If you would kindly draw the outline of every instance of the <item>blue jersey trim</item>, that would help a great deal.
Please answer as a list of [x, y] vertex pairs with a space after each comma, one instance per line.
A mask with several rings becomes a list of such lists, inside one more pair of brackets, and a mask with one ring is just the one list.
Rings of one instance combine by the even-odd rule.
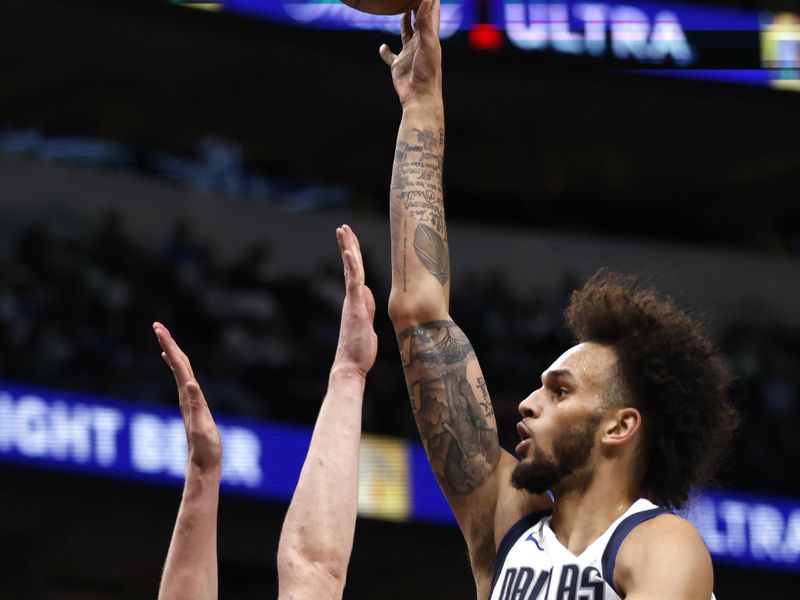
[[546, 509], [531, 513], [523, 517], [514, 524], [506, 533], [503, 537], [498, 547], [495, 563], [495, 569], [492, 583], [490, 587], [490, 598], [495, 587], [500, 570], [510, 550], [522, 533], [537, 523], [542, 519], [552, 514], [552, 510]]
[[618, 596], [623, 597], [615, 587], [614, 578], [614, 571], [618, 552], [621, 545], [629, 533], [638, 525], [662, 514], [668, 514], [672, 512], [661, 507], [651, 509], [635, 513], [627, 517], [621, 521], [612, 534], [602, 556], [602, 577]]

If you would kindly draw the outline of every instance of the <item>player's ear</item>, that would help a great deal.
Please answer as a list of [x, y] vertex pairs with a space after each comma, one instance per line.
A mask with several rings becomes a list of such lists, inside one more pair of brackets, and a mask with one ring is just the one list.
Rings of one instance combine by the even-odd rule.
[[626, 443], [633, 439], [637, 435], [642, 423], [642, 417], [640, 412], [636, 408], [630, 407], [626, 407], [617, 409], [609, 413], [607, 417], [603, 420], [603, 427], [601, 441], [606, 444], [611, 445], [618, 445]]

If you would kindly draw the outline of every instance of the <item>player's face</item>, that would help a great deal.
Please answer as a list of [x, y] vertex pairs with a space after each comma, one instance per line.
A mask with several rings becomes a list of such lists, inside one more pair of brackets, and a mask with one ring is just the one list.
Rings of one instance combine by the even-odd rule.
[[598, 426], [602, 417], [603, 395], [608, 380], [613, 374], [616, 358], [614, 351], [609, 347], [593, 343], [584, 343], [570, 349], [555, 361], [541, 376], [542, 386], [521, 402], [519, 408], [522, 418], [517, 427], [521, 440], [515, 449], [521, 460], [512, 474], [512, 482], [516, 487], [536, 493], [582, 486], [591, 481], [591, 460], [596, 443]]

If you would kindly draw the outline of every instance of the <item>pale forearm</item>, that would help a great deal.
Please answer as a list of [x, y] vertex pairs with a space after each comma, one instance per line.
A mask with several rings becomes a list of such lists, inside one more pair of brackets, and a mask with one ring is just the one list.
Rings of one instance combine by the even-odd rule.
[[392, 294], [390, 300], [390, 311], [396, 326], [403, 327], [409, 323], [398, 323], [406, 313], [423, 313], [412, 315], [427, 320], [445, 318], [448, 310], [450, 279], [449, 253], [443, 201], [442, 170], [444, 151], [444, 119], [441, 99], [432, 99], [405, 107], [397, 139], [390, 194], [390, 213], [392, 248]]
[[219, 496], [220, 468], [201, 473], [191, 465], [188, 470], [182, 499], [165, 566], [159, 591], [159, 600], [209, 600], [216, 599], [218, 595], [217, 562], [217, 515]]
[[292, 597], [292, 586], [304, 583], [298, 580], [297, 574], [311, 572], [324, 579], [323, 584], [330, 584], [331, 579], [336, 580], [343, 587], [352, 546], [357, 510], [358, 486], [358, 457], [360, 441], [364, 378], [351, 369], [344, 369], [334, 366], [330, 375], [328, 391], [320, 409], [307, 456], [282, 529], [278, 553], [279, 577], [282, 597]]

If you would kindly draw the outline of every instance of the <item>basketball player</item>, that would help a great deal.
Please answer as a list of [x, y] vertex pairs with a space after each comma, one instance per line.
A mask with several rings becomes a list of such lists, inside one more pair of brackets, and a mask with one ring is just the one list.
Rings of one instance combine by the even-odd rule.
[[384, 44], [380, 49], [403, 109], [396, 145], [390, 193], [390, 210], [393, 282], [388, 309], [397, 333], [412, 409], [431, 465], [465, 538], [480, 599], [571, 600], [630, 599], [707, 600], [712, 597], [713, 575], [710, 555], [691, 523], [669, 511], [686, 503], [691, 488], [703, 480], [721, 455], [735, 428], [736, 414], [725, 398], [730, 374], [700, 326], [671, 302], [619, 275], [598, 275], [573, 295], [565, 319], [578, 341], [541, 374], [541, 384], [519, 404], [517, 459], [500, 448], [494, 412], [478, 360], [468, 340], [449, 315], [450, 266], [442, 196], [442, 165], [445, 140], [440, 46], [438, 38], [439, 0], [422, 0], [412, 26], [410, 13], [402, 18], [402, 50], [397, 56]]
[[[278, 551], [279, 597], [287, 600], [313, 598], [337, 599], [342, 597], [355, 529], [358, 487], [358, 458], [365, 377], [374, 364], [377, 348], [377, 338], [373, 328], [375, 305], [371, 291], [364, 283], [364, 270], [358, 240], [350, 228], [344, 224], [336, 232], [344, 266], [346, 288], [338, 346], [330, 373], [328, 391], [322, 403], [305, 462], [281, 532]], [[173, 371], [179, 391], [179, 402], [187, 434], [188, 456], [184, 491], [160, 587], [159, 598], [163, 600], [200, 600], [217, 598], [216, 527], [222, 452], [218, 430], [187, 358], [162, 324], [155, 323], [154, 328], [164, 359]]]

